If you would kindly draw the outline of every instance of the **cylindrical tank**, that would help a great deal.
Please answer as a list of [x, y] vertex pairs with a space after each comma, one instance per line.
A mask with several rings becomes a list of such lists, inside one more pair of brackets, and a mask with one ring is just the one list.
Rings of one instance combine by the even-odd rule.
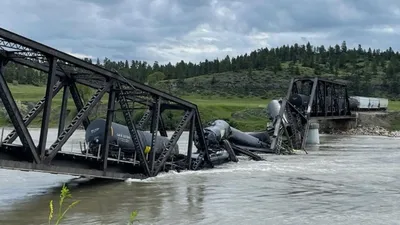
[[[117, 144], [123, 151], [128, 152], [126, 151], [133, 152], [134, 150], [134, 145], [132, 140], [130, 134], [128, 127], [117, 123], [113, 122], [111, 126], [110, 137], [109, 143]], [[104, 119], [97, 119], [92, 121], [88, 127], [85, 134], [85, 139], [89, 146], [93, 145], [104, 144], [104, 131], [106, 120]], [[138, 130], [138, 135], [141, 139], [144, 146], [142, 147], [151, 146], [152, 135], [150, 132]], [[162, 136], [157, 136], [156, 142], [154, 147], [156, 150], [156, 154], [161, 152], [163, 146], [169, 142], [169, 138]], [[179, 154], [179, 148], [177, 144], [171, 154], [174, 155]]]
[[268, 145], [257, 138], [251, 135], [245, 133], [235, 128], [231, 127], [232, 134], [231, 135], [228, 140], [235, 144], [247, 146], [257, 148], [268, 148]]
[[357, 99], [353, 98], [350, 97], [349, 100], [350, 109], [352, 110], [356, 110], [357, 109], [359, 105], [359, 101]]
[[268, 132], [263, 131], [265, 132], [251, 132], [247, 133], [247, 134], [252, 136], [258, 139], [263, 142], [268, 143], [272, 142], [271, 141], [270, 137], [268, 133]]
[[301, 94], [292, 94], [289, 98], [289, 100], [288, 101], [293, 105], [297, 107], [307, 107], [308, 105], [309, 100], [309, 96]]
[[[281, 103], [277, 100], [272, 100], [267, 106], [267, 110], [266, 110], [269, 117], [270, 121], [274, 121], [275, 119], [279, 114], [281, 107]], [[283, 115], [283, 121], [286, 126], [287, 122], [286, 110]]]
[[205, 136], [210, 146], [211, 145], [219, 145], [221, 141], [221, 140], [225, 139], [230, 135], [231, 131], [230, 126], [226, 121], [222, 120], [215, 120], [211, 125], [205, 128], [204, 129]]

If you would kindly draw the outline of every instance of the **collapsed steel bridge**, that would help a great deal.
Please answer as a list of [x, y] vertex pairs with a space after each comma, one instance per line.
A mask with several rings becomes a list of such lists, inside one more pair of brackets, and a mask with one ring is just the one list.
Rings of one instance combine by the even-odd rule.
[[[196, 169], [200, 166], [212, 166], [208, 149], [205, 140], [199, 112], [195, 104], [126, 78], [116, 72], [110, 71], [6, 30], [0, 28], [0, 97], [13, 125], [14, 129], [2, 142], [0, 153], [0, 168], [31, 170], [119, 179], [124, 179], [128, 177], [139, 178], [154, 176], [164, 168], [171, 152], [185, 128], [189, 127], [190, 132], [187, 151], [187, 155], [192, 155], [193, 138], [196, 130], [197, 138], [198, 156], [192, 164], [192, 157], [187, 157], [185, 166], [189, 169]], [[178, 110], [183, 111], [183, 115], [168, 143], [156, 159], [154, 151], [150, 151], [148, 158], [143, 151], [137, 151], [135, 162], [120, 160], [112, 160], [108, 158], [110, 129], [116, 110], [121, 110], [133, 142], [136, 149], [144, 149], [143, 143], [138, 134], [138, 129], [147, 122], [151, 122], [152, 143], [149, 149], [152, 149], [159, 133], [163, 136], [167, 136], [162, 115], [166, 109]], [[47, 73], [47, 83], [45, 95], [26, 116], [22, 116], [19, 110], [3, 75], [6, 66], [10, 61]], [[106, 94], [108, 94], [108, 107], [104, 137], [105, 143], [101, 147], [101, 158], [80, 154], [69, 154], [60, 152], [63, 146], [78, 127], [83, 125], [85, 129], [90, 125], [89, 114]], [[58, 139], [46, 149], [52, 98], [63, 89], [62, 101], [58, 131]], [[42, 115], [39, 142], [36, 147], [27, 126], [40, 114]], [[69, 124], [65, 126], [65, 121], [67, 109], [68, 94], [70, 94], [78, 112]], [[84, 104], [79, 92], [77, 84], [88, 86], [96, 90], [93, 96]], [[133, 119], [134, 105], [139, 104], [146, 106], [147, 110], [137, 125]], [[21, 141], [22, 145], [12, 144], [18, 136]], [[117, 101], [120, 107], [115, 106]]]
[[[108, 70], [11, 32], [0, 28], [0, 98], [14, 128], [0, 143], [0, 168], [54, 173], [124, 180], [128, 178], [137, 178], [141, 179], [154, 176], [163, 171], [174, 170], [197, 170], [207, 168], [230, 161], [237, 162], [237, 155], [243, 155], [255, 160], [263, 160], [257, 153], [293, 154], [293, 149], [304, 149], [311, 118], [336, 119], [347, 119], [351, 117], [346, 85], [316, 78], [312, 79], [305, 78], [292, 80], [286, 97], [281, 100], [274, 100], [268, 104], [267, 111], [272, 124], [268, 126], [265, 131], [249, 133], [244, 133], [232, 127], [224, 121], [218, 120], [203, 128], [198, 109], [194, 104], [141, 83], [126, 78], [117, 72]], [[44, 96], [26, 115], [22, 115], [14, 99], [4, 76], [10, 62], [33, 68], [47, 74], [47, 83]], [[50, 116], [54, 98], [62, 90], [57, 139], [47, 147]], [[89, 148], [84, 147], [80, 152], [68, 152], [61, 149], [80, 126], [85, 128]], [[181, 113], [181, 120], [176, 124], [174, 133], [168, 138], [163, 113], [169, 110]], [[90, 119], [91, 113], [104, 97], [108, 99], [107, 112], [103, 119]], [[39, 141], [36, 146], [27, 127], [38, 117], [41, 122]], [[181, 154], [177, 148], [177, 143], [185, 129], [189, 131], [186, 154]], [[92, 88], [96, 92], [85, 102], [79, 91], [78, 84]], [[72, 99], [77, 112], [71, 120], [66, 123], [68, 99]], [[117, 113], [121, 113], [125, 126], [114, 122]], [[145, 109], [141, 119], [135, 119], [135, 112]], [[18, 136], [22, 144], [14, 143]], [[195, 153], [193, 146], [198, 149]]]
[[279, 102], [280, 107], [275, 117], [269, 118], [274, 122], [270, 128], [271, 138], [270, 149], [279, 154], [282, 149], [305, 149], [309, 128], [312, 121], [325, 120], [333, 120], [345, 122], [356, 118], [351, 110], [357, 107], [350, 100], [347, 90], [347, 86], [345, 83], [319, 78], [293, 78], [290, 83], [286, 97]]
[[[0, 168], [65, 174], [90, 177], [117, 179], [136, 178], [140, 179], [155, 176], [161, 171], [211, 168], [215, 165], [230, 161], [237, 161], [236, 154], [242, 154], [256, 160], [262, 160], [259, 156], [245, 149], [225, 141], [211, 149], [208, 145], [197, 105], [133, 80], [128, 79], [118, 73], [90, 63], [4, 29], [0, 29], [0, 98], [14, 128], [1, 142], [0, 151]], [[10, 62], [32, 68], [47, 74], [47, 83], [44, 96], [26, 115], [22, 115], [11, 92], [4, 75]], [[83, 125], [87, 138], [92, 139], [90, 146], [79, 152], [65, 152], [62, 148], [75, 131]], [[50, 117], [54, 98], [62, 90], [57, 139], [47, 148]], [[181, 111], [181, 120], [176, 124], [174, 133], [168, 137], [163, 114], [165, 110]], [[104, 124], [99, 127], [95, 125], [102, 123], [98, 118], [91, 122], [90, 116], [104, 96], [108, 103]], [[35, 145], [28, 127], [38, 117], [41, 122], [39, 142]], [[189, 131], [186, 154], [176, 153], [177, 143], [185, 129]], [[77, 85], [82, 85], [92, 88], [95, 92], [88, 101], [84, 102]], [[70, 96], [78, 112], [67, 125], [67, 107]], [[122, 113], [125, 126], [113, 122], [117, 113]], [[135, 112], [145, 108], [146, 110], [137, 122], [134, 118]], [[119, 142], [128, 144], [128, 148], [121, 149]], [[148, 133], [144, 132], [146, 125], [150, 127]], [[94, 132], [98, 136], [94, 138], [90, 137]], [[21, 144], [14, 143], [19, 137]], [[198, 149], [193, 152], [193, 144]]]

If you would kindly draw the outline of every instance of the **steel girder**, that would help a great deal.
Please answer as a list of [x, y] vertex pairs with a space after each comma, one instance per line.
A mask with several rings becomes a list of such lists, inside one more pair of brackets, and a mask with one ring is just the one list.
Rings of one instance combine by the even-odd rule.
[[[192, 103], [138, 82], [128, 79], [117, 73], [95, 65], [1, 28], [0, 29], [0, 48], [1, 68], [3, 69], [7, 62], [11, 61], [18, 64], [33, 68], [48, 74], [45, 97], [38, 102], [24, 118], [20, 113], [5, 81], [4, 76], [0, 76], [0, 96], [15, 128], [2, 142], [9, 145], [19, 136], [25, 150], [30, 150], [34, 164], [50, 165], [60, 152], [62, 147], [73, 133], [82, 124], [86, 129], [90, 123], [89, 114], [105, 94], [109, 93], [108, 108], [106, 119], [106, 127], [110, 127], [116, 107], [115, 101], [119, 102], [131, 135], [132, 139], [138, 139], [135, 143], [140, 160], [145, 176], [155, 176], [165, 167], [168, 161], [168, 166], [173, 165], [169, 160], [171, 152], [183, 131], [189, 126], [188, 156], [184, 159], [186, 168], [196, 169], [196, 166], [191, 166], [191, 157], [193, 138], [195, 134], [199, 136], [199, 151], [203, 157], [200, 161], [208, 163], [212, 166], [204, 136], [199, 112], [196, 105]], [[167, 146], [162, 150], [160, 155], [156, 158], [155, 150], [151, 151], [157, 138], [157, 131], [162, 136], [167, 136], [162, 115], [162, 111], [171, 110], [182, 110], [186, 112], [171, 138]], [[47, 137], [52, 99], [64, 87], [58, 129], [58, 139], [46, 150]], [[152, 140], [150, 148], [150, 159], [145, 158], [143, 142], [137, 137], [137, 129], [143, 129], [149, 122], [152, 135]], [[35, 146], [27, 127], [42, 111], [42, 124], [38, 146]], [[134, 102], [146, 106], [147, 110], [138, 124], [133, 119], [128, 102]], [[90, 100], [84, 104], [78, 90], [77, 84], [81, 84], [97, 90]], [[69, 125], [65, 125], [67, 105], [69, 94], [72, 99], [78, 112]], [[109, 137], [106, 133], [106, 145], [101, 147], [102, 165], [98, 167], [105, 173], [108, 168]], [[19, 149], [11, 146], [6, 149]]]
[[[343, 83], [319, 78], [300, 78], [291, 80], [286, 97], [282, 99], [280, 113], [274, 125], [274, 131], [270, 148], [279, 154], [281, 149], [284, 149], [288, 147], [292, 149], [304, 149], [305, 147], [311, 118], [316, 117], [329, 119], [331, 117], [338, 117], [347, 118], [351, 116], [349, 101], [349, 97], [347, 93], [347, 85]], [[300, 95], [307, 97], [307, 104], [293, 105], [289, 100], [292, 96], [301, 94]], [[285, 148], [281, 148], [284, 144]], [[284, 117], [286, 121], [283, 122]]]
[[61, 70], [66, 70], [69, 72], [73, 72], [85, 74], [94, 74], [106, 78], [111, 78], [123, 83], [130, 85], [141, 91], [148, 92], [161, 96], [167, 100], [175, 102], [190, 108], [196, 107], [196, 105], [177, 97], [173, 96], [161, 91], [141, 83], [133, 81], [123, 77], [116, 73], [101, 67], [97, 66], [85, 61], [55, 49], [29, 39], [4, 29], [0, 28], [0, 47], [4, 49], [13, 49], [12, 53], [16, 56], [12, 58], [23, 58], [38, 62], [44, 62], [43, 59], [45, 55], [50, 55], [55, 57], [58, 59], [57, 63]]

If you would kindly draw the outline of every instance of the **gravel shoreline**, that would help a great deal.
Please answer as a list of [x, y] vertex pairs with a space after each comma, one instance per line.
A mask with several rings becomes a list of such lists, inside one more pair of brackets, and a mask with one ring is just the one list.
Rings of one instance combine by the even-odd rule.
[[355, 128], [345, 131], [340, 131], [338, 130], [330, 132], [327, 134], [346, 135], [370, 135], [379, 136], [396, 137], [400, 137], [400, 131], [390, 131], [382, 127], [378, 126], [370, 126], [366, 127], [360, 126], [356, 128]]

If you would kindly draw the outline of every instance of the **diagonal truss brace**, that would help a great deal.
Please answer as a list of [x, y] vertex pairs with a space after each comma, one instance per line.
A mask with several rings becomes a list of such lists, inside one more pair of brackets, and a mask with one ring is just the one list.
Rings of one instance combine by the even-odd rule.
[[[71, 96], [74, 102], [74, 103], [79, 111], [83, 109], [84, 108], [84, 104], [80, 95], [77, 87], [75, 82], [71, 82], [69, 85], [69, 88]], [[89, 126], [90, 122], [89, 118], [86, 115], [83, 119], [83, 123], [85, 130]], [[102, 88], [103, 87], [99, 87], [98, 90]]]
[[[214, 167], [209, 154], [210, 153], [208, 147], [208, 146], [206, 143], [206, 139], [204, 135], [202, 124], [199, 111], [197, 107], [195, 107], [195, 113], [194, 111], [195, 120], [194, 118], [195, 124], [195, 128], [197, 135], [199, 138], [200, 153], [201, 157], [197, 158], [200, 160], [204, 160], [205, 163], [208, 164], [209, 167], [212, 168]], [[197, 165], [199, 165], [199, 162], [197, 162]], [[195, 166], [194, 169], [197, 169]]]
[[302, 136], [301, 150], [302, 149], [306, 148], [305, 147], [308, 136], [308, 133], [310, 124], [309, 119], [310, 121], [310, 115], [313, 105], [316, 93], [318, 82], [318, 78], [315, 78], [313, 82], [313, 85], [311, 90], [311, 94], [309, 99], [308, 106], [306, 112], [306, 122], [304, 125], [304, 132]]
[[94, 107], [101, 99], [104, 95], [110, 88], [112, 84], [111, 82], [108, 82], [101, 88], [96, 91], [96, 92], [83, 108], [81, 109], [73, 119], [68, 127], [64, 129], [64, 130], [59, 136], [57, 140], [50, 146], [49, 151], [50, 151], [49, 155], [45, 158], [46, 163], [50, 163], [51, 160], [55, 157], [57, 153], [65, 143], [68, 139], [78, 127], [89, 114]]
[[155, 163], [155, 170], [154, 170], [152, 175], [155, 176], [157, 175], [167, 160], [171, 152], [177, 143], [177, 142], [184, 130], [184, 129], [192, 118], [196, 112], [193, 110], [190, 111], [186, 111], [182, 119], [179, 124], [175, 130], [174, 134], [171, 136], [170, 140], [166, 146], [162, 151], [160, 155]]
[[148, 109], [144, 112], [144, 113], [141, 119], [139, 120], [138, 125], [138, 129], [144, 129], [145, 126], [151, 117], [152, 113], [152, 110]]
[[[284, 127], [283, 121], [284, 114], [287, 108], [286, 105], [287, 105], [287, 101], [289, 98], [292, 92], [294, 81], [294, 80], [292, 77], [290, 84], [286, 97], [282, 99], [281, 107], [279, 113], [279, 114], [276, 119], [274, 126], [274, 130], [273, 135], [271, 138], [271, 142], [270, 149], [276, 152], [280, 151], [276, 148], [281, 148], [278, 146], [281, 139], [282, 132], [281, 128]], [[289, 140], [287, 141], [291, 142], [291, 140], [292, 139], [288, 138]]]
[[131, 136], [131, 138], [134, 144], [135, 151], [138, 153], [140, 162], [143, 168], [144, 168], [144, 172], [146, 176], [150, 176], [151, 174], [149, 166], [144, 153], [144, 146], [142, 141], [138, 133], [133, 120], [132, 118], [131, 111], [129, 108], [129, 104], [126, 97], [124, 92], [120, 83], [118, 83], [118, 85], [120, 89], [117, 99], [120, 104], [125, 120]]
[[4, 61], [0, 60], [0, 97], [13, 124], [19, 137], [20, 137], [22, 143], [24, 147], [30, 150], [33, 158], [36, 163], [40, 163], [40, 159], [37, 153], [35, 145], [29, 132], [25, 125], [21, 114], [16, 103], [13, 98], [9, 88], [4, 77]]
[[[25, 126], [29, 126], [29, 125], [43, 109], [44, 108], [44, 104], [46, 97], [45, 95], [27, 114], [23, 119], [24, 123]], [[18, 136], [17, 133], [17, 131], [15, 129], [9, 133], [3, 141], [3, 143], [7, 143], [9, 144], [13, 143]], [[61, 81], [59, 81], [53, 86], [53, 90], [52, 99], [60, 91], [63, 86]]]

